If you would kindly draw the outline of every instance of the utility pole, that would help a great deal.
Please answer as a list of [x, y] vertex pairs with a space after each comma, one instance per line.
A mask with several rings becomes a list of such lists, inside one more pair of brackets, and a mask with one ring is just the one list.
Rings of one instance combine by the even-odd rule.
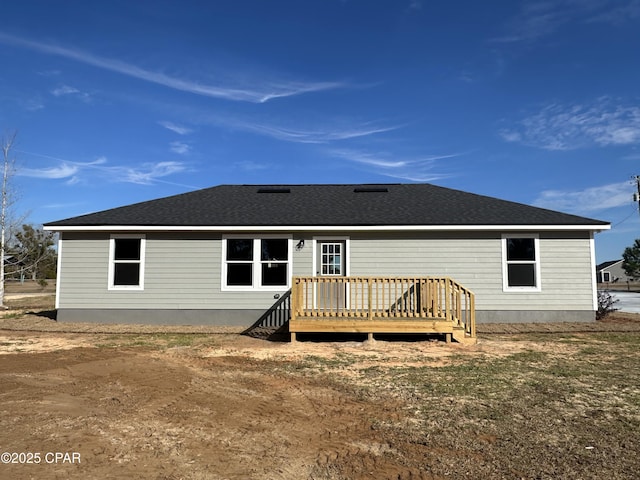
[[633, 197], [634, 201], [638, 204], [639, 214], [640, 212], [640, 175], [636, 175], [632, 177], [636, 184], [637, 189], [637, 193], [634, 193]]

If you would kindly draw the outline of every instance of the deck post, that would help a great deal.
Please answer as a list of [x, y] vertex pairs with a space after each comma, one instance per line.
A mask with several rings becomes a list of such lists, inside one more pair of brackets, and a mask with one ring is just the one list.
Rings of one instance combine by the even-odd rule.
[[298, 293], [301, 287], [300, 286], [299, 281], [294, 279], [291, 290], [290, 303], [290, 321], [295, 322], [296, 318], [296, 310], [300, 304], [298, 300]]
[[370, 278], [367, 279], [368, 289], [368, 319], [371, 320], [373, 319], [372, 296], [372, 292], [373, 290], [372, 286], [373, 280]]
[[373, 332], [369, 332], [368, 335], [367, 341], [370, 342], [371, 342], [375, 341]]
[[296, 333], [297, 332], [290, 332], [291, 337], [289, 342], [293, 344], [297, 342]]
[[450, 321], [452, 320], [451, 309], [451, 289], [450, 280], [449, 278], [445, 278], [445, 318]]
[[475, 306], [475, 295], [470, 293], [469, 302], [469, 311], [470, 327], [469, 332], [470, 330], [470, 336], [474, 338], [476, 337], [476, 329]]

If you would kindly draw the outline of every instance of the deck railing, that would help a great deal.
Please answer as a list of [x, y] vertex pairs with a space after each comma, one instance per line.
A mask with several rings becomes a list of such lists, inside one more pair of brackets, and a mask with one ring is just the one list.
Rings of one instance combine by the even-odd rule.
[[291, 321], [293, 325], [297, 319], [309, 320], [340, 319], [380, 321], [407, 320], [442, 320], [452, 322], [454, 327], [462, 328], [468, 336], [475, 337], [475, 298], [472, 292], [448, 277], [294, 277], [291, 298]]

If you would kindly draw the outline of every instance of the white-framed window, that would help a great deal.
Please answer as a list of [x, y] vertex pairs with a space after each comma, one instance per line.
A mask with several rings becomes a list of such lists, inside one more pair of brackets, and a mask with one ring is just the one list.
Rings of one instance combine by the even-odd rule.
[[604, 282], [611, 282], [611, 273], [607, 271], [601, 271], [601, 281]]
[[109, 279], [108, 288], [111, 290], [144, 290], [144, 271], [146, 239], [144, 235], [139, 235], [113, 234], [110, 239], [109, 268]]
[[504, 234], [502, 238], [503, 278], [503, 287], [504, 291], [540, 291], [540, 266], [539, 239], [538, 235], [528, 234]]
[[290, 288], [291, 280], [292, 238], [288, 236], [259, 236], [230, 235], [223, 237], [222, 256], [222, 290], [252, 290], [257, 289], [278, 291]]

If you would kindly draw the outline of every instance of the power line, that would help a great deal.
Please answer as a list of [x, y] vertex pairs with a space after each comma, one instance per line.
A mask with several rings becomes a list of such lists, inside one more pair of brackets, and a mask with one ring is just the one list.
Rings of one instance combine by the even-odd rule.
[[637, 212], [633, 211], [623, 219], [612, 225], [611, 228], [614, 228], [620, 225], [633, 216], [633, 215]]

